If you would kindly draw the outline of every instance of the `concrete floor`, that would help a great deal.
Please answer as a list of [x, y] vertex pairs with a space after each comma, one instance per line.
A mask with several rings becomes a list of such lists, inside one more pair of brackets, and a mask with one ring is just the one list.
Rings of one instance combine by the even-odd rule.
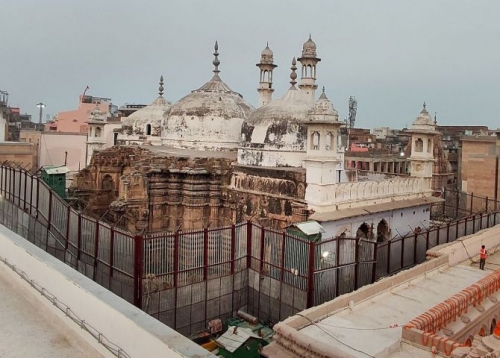
[[0, 261], [0, 357], [10, 358], [33, 357], [47, 358], [70, 357], [88, 358], [103, 357], [50, 309], [39, 300], [46, 300], [35, 290], [25, 286], [23, 280], [8, 267]]

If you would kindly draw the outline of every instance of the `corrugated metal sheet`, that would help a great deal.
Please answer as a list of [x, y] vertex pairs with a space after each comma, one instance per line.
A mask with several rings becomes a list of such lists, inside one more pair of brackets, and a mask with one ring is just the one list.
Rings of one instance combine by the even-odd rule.
[[306, 221], [308, 222], [303, 222], [294, 224], [293, 226], [294, 226], [301, 230], [304, 234], [309, 235], [314, 235], [319, 233], [323, 233], [327, 232], [325, 230], [318, 222], [314, 221]]
[[260, 339], [260, 337], [254, 334], [251, 329], [233, 326], [229, 326], [228, 330], [220, 337], [215, 341], [229, 352], [233, 353], [247, 341], [251, 337], [255, 338]]
[[51, 167], [53, 168], [47, 167], [43, 168], [43, 169], [46, 173], [50, 175], [55, 174], [65, 174], [69, 172], [70, 171], [68, 167], [64, 166], [59, 166], [61, 167]]

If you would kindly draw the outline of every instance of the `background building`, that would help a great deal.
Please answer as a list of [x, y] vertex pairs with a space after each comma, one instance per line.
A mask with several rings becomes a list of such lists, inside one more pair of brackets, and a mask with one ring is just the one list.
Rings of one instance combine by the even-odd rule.
[[[500, 143], [497, 131], [497, 136], [463, 136], [461, 139], [461, 147], [459, 151], [459, 171], [458, 184], [461, 191], [487, 197], [493, 200], [499, 196], [499, 163]], [[488, 208], [476, 208], [485, 210]]]

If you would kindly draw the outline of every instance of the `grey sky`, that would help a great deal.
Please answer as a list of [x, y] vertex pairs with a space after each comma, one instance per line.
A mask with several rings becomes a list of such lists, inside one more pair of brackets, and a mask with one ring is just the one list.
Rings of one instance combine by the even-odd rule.
[[343, 119], [346, 115], [349, 94], [358, 99], [357, 126], [368, 128], [385, 125], [397, 128], [410, 124], [420, 111], [422, 102], [426, 101], [431, 112], [438, 111], [438, 122], [443, 125], [483, 124], [497, 129], [500, 109], [500, 49], [498, 43], [500, 36], [500, 2], [496, 0], [380, 0], [308, 1], [282, 0], [253, 1], [223, 0], [172, 1], [160, 0], [137, 1], [121, 0], [2, 0], [0, 7], [0, 89], [10, 92], [10, 103], [37, 118], [36, 102], [47, 103], [46, 114], [76, 108], [78, 96], [88, 84], [90, 95], [109, 97], [118, 105], [126, 103], [150, 103], [157, 95], [158, 78], [163, 73], [165, 80], [165, 98], [176, 101], [211, 78], [214, 41], [219, 41], [221, 79], [255, 105], [257, 101], [258, 70], [255, 66], [267, 41], [273, 51], [277, 68], [274, 75], [275, 99], [288, 89], [291, 58], [299, 55], [310, 32], [322, 58], [317, 71], [317, 81], [326, 91]]

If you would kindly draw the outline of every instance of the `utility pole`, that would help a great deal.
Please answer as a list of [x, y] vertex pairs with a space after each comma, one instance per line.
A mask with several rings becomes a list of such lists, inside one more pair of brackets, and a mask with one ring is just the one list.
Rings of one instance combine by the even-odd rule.
[[45, 104], [44, 104], [41, 102], [37, 104], [37, 107], [39, 107], [39, 124], [42, 124], [42, 120], [43, 108], [45, 108]]

